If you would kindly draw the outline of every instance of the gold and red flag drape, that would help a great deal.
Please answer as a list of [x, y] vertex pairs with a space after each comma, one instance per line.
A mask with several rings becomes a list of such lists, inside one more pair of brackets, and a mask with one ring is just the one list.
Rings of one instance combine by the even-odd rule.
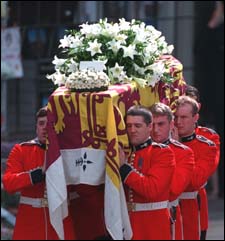
[[155, 87], [140, 88], [135, 81], [129, 84], [110, 86], [107, 91], [97, 92], [85, 92], [81, 93], [75, 92], [70, 92], [66, 87], [60, 87], [53, 92], [49, 98], [48, 105], [48, 135], [46, 157], [46, 181], [48, 196], [49, 210], [51, 222], [58, 234], [60, 239], [64, 239], [63, 220], [68, 214], [67, 189], [67, 185], [85, 184], [90, 185], [99, 185], [105, 182], [105, 221], [107, 229], [113, 238], [117, 240], [130, 239], [132, 236], [123, 188], [120, 177], [119, 170], [119, 157], [118, 148], [120, 144], [128, 154], [130, 150], [124, 120], [125, 112], [133, 105], [139, 104], [149, 107], [156, 102], [163, 102], [173, 107], [175, 99], [184, 93], [185, 84], [182, 74], [182, 64], [172, 56], [165, 56], [161, 61], [166, 61], [170, 67], [171, 74], [176, 80], [171, 84], [167, 84], [159, 82]]

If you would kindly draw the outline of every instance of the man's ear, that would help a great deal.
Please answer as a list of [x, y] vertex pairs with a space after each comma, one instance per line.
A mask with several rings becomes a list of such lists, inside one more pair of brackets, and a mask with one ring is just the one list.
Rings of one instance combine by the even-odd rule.
[[171, 120], [170, 123], [170, 129], [171, 131], [174, 127], [174, 120]]
[[149, 126], [150, 131], [152, 131], [153, 126], [153, 122], [149, 123], [148, 128]]
[[200, 108], [198, 108], [200, 112], [201, 107], [201, 104], [202, 103], [198, 102], [198, 107]]
[[195, 119], [195, 123], [198, 122], [199, 118], [199, 114], [197, 114], [199, 113], [195, 114], [194, 119]]

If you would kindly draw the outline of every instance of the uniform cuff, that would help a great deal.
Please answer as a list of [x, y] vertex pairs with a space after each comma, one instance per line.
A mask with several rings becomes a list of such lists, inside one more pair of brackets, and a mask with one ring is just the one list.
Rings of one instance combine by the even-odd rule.
[[132, 170], [132, 167], [131, 166], [127, 164], [123, 164], [120, 168], [120, 173], [123, 183], [124, 181], [129, 174]]

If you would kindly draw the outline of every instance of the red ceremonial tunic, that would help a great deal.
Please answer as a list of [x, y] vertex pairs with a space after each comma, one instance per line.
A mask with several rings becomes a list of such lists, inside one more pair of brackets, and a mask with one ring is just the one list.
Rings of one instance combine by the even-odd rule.
[[[173, 151], [175, 155], [176, 166], [173, 177], [170, 189], [170, 193], [169, 200], [171, 202], [177, 199], [181, 194], [187, 187], [191, 180], [191, 176], [193, 172], [194, 166], [194, 155], [192, 150], [178, 141], [171, 139], [170, 139], [163, 143], [169, 145], [170, 147]], [[175, 240], [182, 240], [183, 238], [182, 223], [182, 219], [179, 205], [177, 205], [176, 208], [176, 220], [174, 224], [175, 226]], [[173, 212], [173, 210], [170, 211]]]
[[[212, 175], [216, 168], [217, 158], [217, 149], [216, 144], [202, 136], [196, 135], [195, 133], [190, 136], [181, 139], [182, 142], [193, 150], [195, 158], [195, 168], [193, 172], [192, 179], [190, 184], [184, 192], [198, 192], [200, 188], [204, 185], [210, 176]], [[193, 199], [181, 199], [181, 209], [183, 220], [184, 239], [194, 240], [198, 240], [200, 236], [199, 231], [199, 209], [200, 207], [197, 198]]]
[[[171, 239], [170, 224], [170, 215], [168, 209], [169, 192], [173, 174], [174, 173], [175, 165], [174, 155], [172, 151], [167, 145], [152, 143], [151, 138], [148, 141], [134, 148], [134, 152], [131, 157], [130, 164], [125, 164], [120, 167], [120, 174], [125, 185], [130, 219], [133, 233], [132, 240], [167, 240]], [[152, 205], [153, 207], [155, 202], [156, 208], [148, 208]], [[158, 207], [163, 204], [161, 209]], [[138, 209], [141, 205], [142, 210]]]
[[[45, 150], [41, 146], [37, 139], [36, 139], [29, 142], [24, 143], [20, 144], [16, 144], [13, 148], [8, 158], [7, 163], [6, 170], [3, 177], [3, 184], [6, 191], [10, 193], [20, 192], [22, 196], [30, 198], [43, 198], [46, 194], [45, 181], [33, 185], [31, 179], [29, 172], [33, 169], [43, 166], [44, 158], [44, 154]], [[55, 231], [50, 223], [48, 207], [34, 207], [29, 204], [24, 204], [20, 203], [18, 208], [18, 212], [16, 218], [16, 223], [14, 228], [13, 239], [16, 240], [57, 240], [59, 239]], [[64, 221], [64, 225], [65, 239], [73, 240], [75, 238], [71, 219], [68, 216]]]
[[[195, 130], [195, 131], [197, 135], [201, 135], [212, 141], [216, 144], [217, 148], [217, 163], [215, 163], [216, 167], [217, 167], [219, 163], [220, 153], [220, 138], [218, 134], [213, 130], [209, 128], [200, 126], [197, 126]], [[201, 230], [207, 230], [208, 228], [208, 205], [207, 194], [205, 188], [206, 187], [204, 187], [199, 190], [200, 199], [201, 201], [200, 206], [201, 204], [200, 212]]]

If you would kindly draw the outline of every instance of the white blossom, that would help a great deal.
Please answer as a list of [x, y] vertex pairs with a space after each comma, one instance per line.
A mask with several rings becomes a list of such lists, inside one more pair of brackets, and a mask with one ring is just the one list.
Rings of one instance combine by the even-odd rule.
[[84, 38], [82, 37], [77, 36], [75, 37], [72, 36], [70, 40], [70, 42], [69, 47], [72, 48], [77, 48], [81, 46], [82, 46], [82, 42]]
[[122, 47], [120, 42], [119, 42], [114, 39], [113, 40], [109, 42], [109, 49], [113, 49], [111, 50], [116, 54], [121, 47]]
[[123, 57], [131, 57], [129, 58], [134, 59], [134, 55], [137, 54], [136, 50], [135, 49], [135, 45], [130, 45], [127, 47], [123, 47], [124, 52]]
[[66, 61], [66, 59], [60, 59], [56, 57], [58, 56], [54, 56], [54, 60], [51, 62], [55, 65], [55, 69], [58, 70]]
[[90, 24], [87, 22], [81, 25], [79, 31], [71, 30], [60, 40], [59, 48], [61, 48], [61, 53], [63, 57], [55, 56], [53, 62], [55, 69], [55, 73], [46, 77], [51, 80], [56, 84], [61, 85], [66, 83], [66, 86], [73, 88], [79, 86], [79, 88], [91, 88], [91, 86], [99, 87], [104, 86], [106, 77], [102, 74], [90, 72], [79, 71], [80, 61], [104, 61], [105, 65], [104, 74], [109, 77], [109, 84], [122, 83], [129, 83], [134, 80], [142, 86], [146, 85], [153, 86], [161, 80], [166, 82], [169, 72], [166, 68], [164, 61], [160, 61], [161, 56], [172, 53], [173, 49], [173, 45], [168, 45], [162, 33], [150, 25], [146, 26], [144, 22], [133, 20], [129, 22], [123, 18], [117, 23], [112, 23], [107, 21], [107, 19], [100, 19], [98, 23]]
[[88, 46], [87, 51], [91, 52], [91, 56], [93, 56], [97, 53], [102, 53], [101, 48], [102, 44], [97, 42], [97, 39], [95, 39], [94, 42], [89, 42], [88, 45], [89, 43], [89, 48]]
[[123, 18], [121, 19], [119, 19], [120, 25], [119, 24], [120, 28], [119, 26], [120, 30], [129, 30], [130, 28], [130, 22], [128, 22]]
[[110, 72], [112, 73], [113, 77], [118, 78], [119, 76], [122, 72], [124, 68], [124, 66], [119, 66], [117, 62], [113, 68], [110, 68]]
[[69, 47], [70, 43], [70, 37], [72, 36], [68, 35], [70, 36], [64, 36], [64, 38], [60, 40], [60, 44], [61, 43], [59, 46], [60, 49], [60, 47], [64, 48]]
[[154, 71], [153, 72], [153, 74], [147, 74], [146, 79], [148, 80], [148, 84], [153, 87], [154, 87], [156, 83], [160, 81], [161, 78], [165, 72], [166, 71], [165, 68], [164, 64], [161, 62], [157, 62], [147, 67], [147, 69]]
[[65, 74], [63, 74], [58, 71], [57, 71], [51, 75], [49, 75], [45, 76], [49, 79], [51, 79], [54, 83], [54, 84], [59, 86], [64, 85], [66, 81], [66, 77]]

